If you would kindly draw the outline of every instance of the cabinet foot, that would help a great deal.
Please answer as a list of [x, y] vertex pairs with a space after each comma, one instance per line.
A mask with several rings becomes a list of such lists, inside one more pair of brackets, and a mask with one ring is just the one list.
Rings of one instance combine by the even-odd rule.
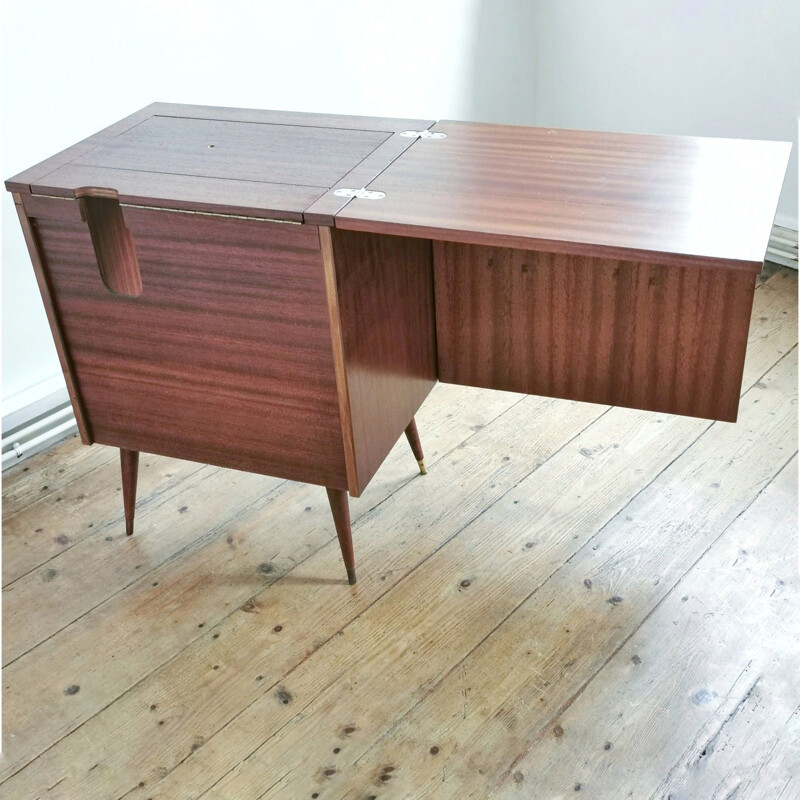
[[356, 584], [356, 579], [351, 531], [351, 525], [349, 509], [349, 498], [346, 490], [326, 488], [328, 497], [347, 574], [349, 585]]
[[425, 466], [424, 457], [415, 420], [413, 417], [410, 423], [405, 430], [405, 434], [407, 438], [422, 475], [426, 475], [427, 471]]
[[133, 532], [139, 457], [139, 451], [120, 449], [122, 480], [123, 498], [126, 528], [126, 535], [132, 535]]

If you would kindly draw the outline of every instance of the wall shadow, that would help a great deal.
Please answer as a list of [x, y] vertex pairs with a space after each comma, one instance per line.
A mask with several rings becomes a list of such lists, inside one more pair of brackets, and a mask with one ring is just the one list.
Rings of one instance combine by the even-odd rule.
[[536, 83], [537, 63], [535, 45], [535, 0], [479, 0], [472, 48], [471, 69], [465, 101], [470, 121], [528, 125], [535, 125]]

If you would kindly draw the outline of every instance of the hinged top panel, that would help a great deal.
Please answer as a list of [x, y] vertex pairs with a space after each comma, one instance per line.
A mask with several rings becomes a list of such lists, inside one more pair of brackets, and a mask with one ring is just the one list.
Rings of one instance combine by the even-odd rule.
[[606, 133], [442, 121], [430, 130], [447, 134], [446, 138], [421, 138], [365, 188], [386, 193], [379, 204], [354, 199], [335, 217], [337, 227], [481, 244], [672, 263], [709, 260], [719, 265], [759, 270], [764, 257], [791, 147], [788, 143], [721, 139]]
[[[790, 150], [788, 143], [574, 131], [455, 122], [428, 121], [234, 109], [155, 103], [6, 182], [11, 191], [70, 197], [82, 186], [116, 189], [123, 203], [310, 222], [351, 229], [560, 252], [664, 262], [710, 261], [736, 268], [759, 270], [765, 253]], [[336, 189], [369, 190], [386, 194], [379, 202], [366, 202], [367, 193], [344, 198]]]
[[400, 131], [431, 126], [431, 121], [311, 114], [159, 104], [154, 104], [6, 182], [9, 190], [72, 198], [76, 189], [86, 186], [115, 189], [123, 203], [303, 221], [311, 206], [315, 222], [331, 222], [333, 214], [347, 202], [330, 191], [343, 183], [364, 186], [414, 141], [400, 136]]
[[105, 144], [74, 160], [73, 164], [159, 173], [328, 188], [334, 184], [390, 136], [392, 131], [370, 131], [330, 127], [186, 118], [155, 115]]

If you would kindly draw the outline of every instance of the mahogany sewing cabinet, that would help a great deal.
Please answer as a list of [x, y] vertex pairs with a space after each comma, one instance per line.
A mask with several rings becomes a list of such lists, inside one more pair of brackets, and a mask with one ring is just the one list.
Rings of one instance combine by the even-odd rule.
[[144, 451], [326, 486], [350, 584], [355, 581], [347, 495], [359, 496], [404, 430], [423, 474], [425, 465], [413, 417], [437, 380], [735, 422], [755, 279], [762, 265], [790, 148], [786, 143], [617, 134], [422, 120], [369, 118], [190, 106], [155, 103], [9, 180], [83, 441], [120, 447], [127, 533], [133, 532], [138, 453]]

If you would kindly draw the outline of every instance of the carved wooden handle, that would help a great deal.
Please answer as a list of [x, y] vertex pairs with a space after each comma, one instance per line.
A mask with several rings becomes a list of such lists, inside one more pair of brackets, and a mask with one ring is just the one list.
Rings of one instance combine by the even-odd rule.
[[110, 291], [129, 296], [139, 296], [142, 291], [142, 282], [134, 245], [129, 229], [126, 227], [117, 191], [113, 189], [93, 187], [84, 187], [74, 190], [80, 206], [82, 219], [87, 223], [101, 276], [104, 284]]

